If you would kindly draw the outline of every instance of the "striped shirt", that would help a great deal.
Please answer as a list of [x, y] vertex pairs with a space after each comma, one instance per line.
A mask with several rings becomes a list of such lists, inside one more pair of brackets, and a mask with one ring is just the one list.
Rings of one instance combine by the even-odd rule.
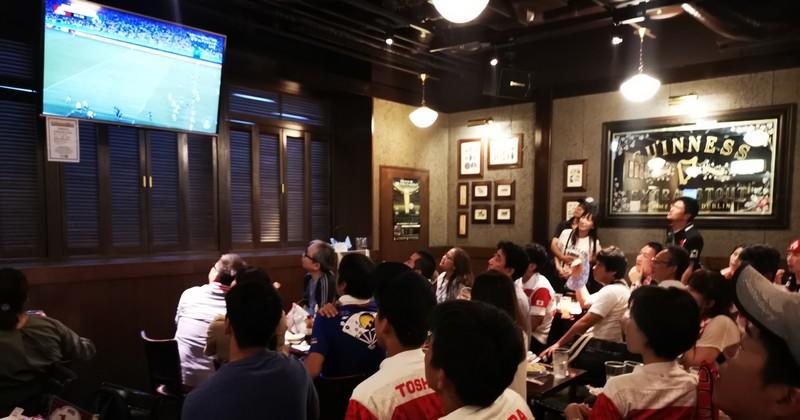
[[677, 362], [653, 363], [636, 367], [633, 373], [617, 376], [609, 379], [593, 406], [590, 420], [602, 420], [625, 419], [635, 420], [652, 419], [668, 420], [693, 419], [695, 411], [697, 398], [697, 378], [680, 367]]

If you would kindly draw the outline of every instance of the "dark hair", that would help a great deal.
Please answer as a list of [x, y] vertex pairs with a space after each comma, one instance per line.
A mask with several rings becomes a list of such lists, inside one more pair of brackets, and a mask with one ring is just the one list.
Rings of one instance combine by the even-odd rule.
[[506, 313], [495, 307], [482, 302], [455, 300], [442, 303], [435, 307], [431, 319], [431, 366], [443, 370], [447, 378], [453, 385], [460, 401], [465, 405], [490, 406], [512, 382], [518, 366], [524, 357], [522, 334], [512, 320]]
[[342, 259], [339, 268], [338, 283], [345, 283], [345, 293], [354, 297], [362, 299], [367, 299], [372, 297], [374, 289], [374, 283], [372, 275], [375, 270], [375, 265], [369, 257], [359, 253], [348, 253]]
[[505, 256], [505, 266], [513, 269], [512, 277], [515, 279], [522, 277], [527, 269], [528, 262], [528, 258], [523, 248], [509, 241], [501, 241], [497, 243], [497, 249], [502, 250]]
[[684, 196], [673, 200], [673, 204], [679, 201], [683, 202], [684, 206], [684, 213], [690, 215], [689, 221], [694, 220], [699, 213], [700, 209], [698, 201], [693, 198]]
[[524, 246], [524, 250], [527, 256], [529, 264], [537, 264], [536, 272], [540, 271], [546, 266], [549, 259], [548, 257], [548, 253], [544, 246], [537, 243], [530, 243]]
[[773, 247], [763, 244], [750, 245], [743, 249], [739, 256], [741, 263], [747, 262], [757, 271], [769, 280], [773, 280], [780, 264], [781, 258], [780, 252]]
[[580, 199], [578, 205], [580, 207], [584, 209], [584, 214], [580, 217], [587, 214], [591, 214], [593, 217], [597, 212], [597, 205], [593, 198], [589, 197], [584, 199]]
[[308, 248], [315, 246], [317, 250], [312, 260], [313, 261], [319, 263], [321, 271], [332, 274], [335, 274], [337, 270], [337, 262], [338, 258], [336, 252], [330, 244], [321, 240], [314, 240], [309, 243]]
[[[592, 218], [593, 226], [588, 233], [588, 236], [590, 240], [590, 247], [591, 251], [589, 256], [587, 257], [591, 260], [593, 260], [597, 251], [595, 248], [598, 238], [597, 231], [597, 227], [594, 223], [594, 212], [585, 212], [579, 220], [585, 218]], [[579, 235], [579, 226], [576, 226], [572, 231], [567, 242], [574, 246], [576, 245]]]
[[625, 255], [621, 249], [615, 246], [609, 246], [602, 249], [597, 253], [596, 259], [597, 263], [602, 263], [606, 270], [614, 273], [614, 279], [622, 279], [625, 277], [627, 266], [627, 261]]
[[673, 360], [694, 346], [699, 337], [700, 329], [700, 314], [698, 305], [687, 291], [675, 287], [665, 288], [654, 286], [643, 286], [633, 291], [630, 297], [630, 311], [631, 317], [646, 338], [646, 345], [658, 356], [665, 359]]
[[272, 282], [269, 276], [266, 271], [259, 267], [253, 266], [249, 266], [241, 271], [237, 272], [235, 277], [236, 285], [240, 285], [251, 282], [263, 283], [267, 283], [271, 284]]
[[664, 249], [663, 245], [659, 242], [654, 241], [650, 241], [645, 244], [645, 246], [647, 246], [653, 249], [655, 249], [654, 250], [656, 254], [660, 252]]
[[427, 321], [436, 304], [436, 298], [429, 281], [417, 273], [410, 270], [399, 275], [384, 280], [380, 288], [376, 290], [375, 298], [378, 309], [377, 316], [382, 319], [387, 319], [395, 333], [398, 340], [403, 346], [416, 348], [422, 346], [427, 336]]
[[246, 282], [242, 284], [238, 284], [227, 293], [225, 298], [227, 309], [226, 317], [229, 321], [238, 346], [242, 348], [267, 347], [274, 338], [277, 325], [282, 315], [282, 305], [280, 297], [270, 282]]
[[733, 282], [728, 281], [718, 272], [705, 269], [700, 269], [692, 273], [688, 280], [688, 286], [701, 295], [706, 300], [714, 300], [713, 306], [708, 309], [708, 313], [700, 315], [709, 318], [719, 315], [726, 315], [730, 316], [730, 310], [733, 299], [734, 290], [732, 286]]
[[664, 249], [668, 254], [670, 258], [669, 265], [676, 267], [676, 276], [679, 280], [683, 274], [689, 266], [690, 260], [689, 255], [687, 251], [681, 247], [673, 245], [669, 245]]
[[19, 321], [19, 316], [27, 299], [27, 281], [25, 275], [19, 270], [12, 268], [0, 268], [0, 330], [10, 331], [14, 329]]
[[514, 320], [520, 328], [524, 328], [525, 324], [518, 303], [516, 295], [516, 290], [513, 281], [504, 273], [494, 270], [490, 270], [477, 276], [474, 281], [471, 292], [471, 299], [475, 301], [481, 301], [492, 305], [504, 311]]
[[434, 273], [436, 266], [436, 262], [434, 257], [428, 252], [423, 250], [420, 250], [415, 252], [419, 257], [415, 262], [414, 269], [419, 270], [422, 276], [430, 280]]

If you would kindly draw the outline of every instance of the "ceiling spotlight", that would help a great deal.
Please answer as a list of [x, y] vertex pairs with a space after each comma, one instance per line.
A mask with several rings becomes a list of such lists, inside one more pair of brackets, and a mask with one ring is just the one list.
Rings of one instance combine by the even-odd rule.
[[392, 37], [387, 37], [385, 40], [386, 45], [391, 46], [393, 45], [394, 41]]
[[614, 46], [621, 44], [623, 41], [623, 39], [621, 37], [617, 36], [613, 36], [611, 42]]
[[437, 11], [447, 20], [454, 23], [466, 23], [478, 17], [486, 7], [490, 0], [433, 0], [433, 4]]
[[495, 66], [498, 64], [498, 59], [495, 57], [494, 57], [490, 60], [489, 64], [494, 67]]

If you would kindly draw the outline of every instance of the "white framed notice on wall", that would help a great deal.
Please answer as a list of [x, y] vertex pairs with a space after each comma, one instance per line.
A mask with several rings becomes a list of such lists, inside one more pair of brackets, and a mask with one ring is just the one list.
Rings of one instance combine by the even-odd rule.
[[483, 154], [482, 139], [462, 139], [458, 141], [458, 146], [459, 178], [466, 178], [475, 177], [479, 178], [483, 176]]
[[80, 162], [78, 121], [73, 119], [47, 117], [46, 120], [47, 144], [47, 151], [48, 161], [78, 163]]

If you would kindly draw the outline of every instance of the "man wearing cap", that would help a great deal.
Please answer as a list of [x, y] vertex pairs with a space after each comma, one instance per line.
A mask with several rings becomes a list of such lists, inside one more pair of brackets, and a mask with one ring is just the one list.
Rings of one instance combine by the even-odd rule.
[[713, 389], [713, 403], [733, 419], [800, 419], [800, 330], [797, 326], [797, 321], [800, 317], [800, 295], [787, 292], [774, 285], [749, 265], [745, 265], [734, 275], [736, 304], [740, 311], [748, 320], [746, 331], [736, 355], [720, 368], [719, 377]]
[[[700, 256], [704, 245], [703, 238], [698, 229], [694, 227], [693, 222], [699, 212], [699, 205], [696, 199], [689, 197], [679, 197], [672, 202], [670, 209], [667, 215], [669, 226], [667, 230], [665, 246], [675, 245], [685, 249], [689, 254], [691, 264], [694, 268], [698, 268]], [[679, 273], [680, 277], [684, 273]]]
[[788, 290], [792, 292], [796, 292], [800, 291], [800, 284], [798, 284], [798, 275], [800, 275], [800, 239], [792, 241], [787, 250], [787, 255], [786, 259], [787, 263], [787, 269], [784, 271], [779, 269], [779, 274], [776, 278], [776, 281], [784, 286]]

